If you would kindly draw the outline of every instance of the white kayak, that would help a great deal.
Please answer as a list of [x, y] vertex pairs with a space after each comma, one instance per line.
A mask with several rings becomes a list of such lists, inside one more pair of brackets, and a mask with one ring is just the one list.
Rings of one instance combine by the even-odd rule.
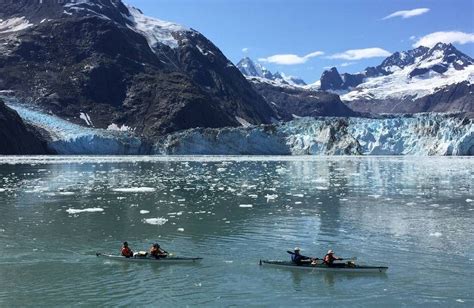
[[332, 272], [357, 273], [385, 273], [389, 267], [379, 266], [366, 266], [358, 265], [351, 263], [340, 263], [330, 266], [323, 264], [306, 264], [298, 265], [292, 262], [288, 261], [266, 260], [260, 260], [260, 265], [276, 267], [282, 268], [286, 268], [317, 271]]
[[126, 262], [143, 263], [150, 263], [169, 264], [192, 263], [200, 262], [203, 259], [199, 257], [176, 257], [156, 258], [148, 256], [140, 256], [138, 255], [128, 258], [118, 255], [113, 255], [100, 253], [96, 253], [96, 256], [102, 258], [118, 261]]

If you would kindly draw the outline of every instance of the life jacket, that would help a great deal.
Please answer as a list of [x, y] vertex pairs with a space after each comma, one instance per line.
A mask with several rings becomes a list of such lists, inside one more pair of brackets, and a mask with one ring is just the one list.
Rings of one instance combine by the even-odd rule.
[[133, 255], [133, 254], [132, 250], [128, 247], [123, 247], [121, 251], [122, 256], [128, 257], [132, 257]]
[[150, 251], [150, 255], [155, 257], [159, 255], [159, 249], [152, 247]]
[[323, 259], [323, 263], [329, 265], [333, 264], [333, 263], [335, 259], [333, 255], [331, 254], [326, 254], [324, 258]]

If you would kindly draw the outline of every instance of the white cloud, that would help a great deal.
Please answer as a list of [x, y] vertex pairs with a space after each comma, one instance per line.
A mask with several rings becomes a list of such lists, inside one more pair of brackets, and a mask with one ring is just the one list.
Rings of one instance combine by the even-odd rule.
[[325, 53], [321, 51], [316, 51], [314, 52], [313, 52], [303, 56], [299, 56], [294, 54], [279, 54], [271, 56], [266, 58], [263, 58], [257, 59], [261, 62], [265, 62], [283, 65], [290, 65], [301, 64], [305, 63], [311, 58], [312, 58], [323, 55]]
[[345, 62], [338, 65], [341, 67], [345, 67], [353, 65], [357, 63], [358, 62]]
[[245, 53], [247, 53], [249, 50], [249, 48], [245, 47], [246, 48], [242, 48], [242, 52]]
[[350, 61], [370, 58], [381, 57], [386, 57], [391, 55], [391, 53], [381, 48], [375, 47], [374, 48], [356, 49], [352, 50], [348, 50], [341, 53], [337, 53], [332, 55], [327, 58], [332, 59], [339, 59], [348, 60]]
[[404, 19], [413, 17], [421, 15], [426, 13], [430, 11], [430, 9], [428, 8], [417, 8], [417, 9], [397, 11], [389, 15], [384, 17], [383, 20], [384, 20], [396, 17], [400, 17]]
[[432, 47], [440, 42], [445, 43], [456, 43], [460, 44], [473, 43], [474, 41], [474, 33], [468, 33], [456, 31], [441, 31], [437, 32], [431, 33], [420, 38], [413, 44], [413, 47], [424, 46], [428, 47]]

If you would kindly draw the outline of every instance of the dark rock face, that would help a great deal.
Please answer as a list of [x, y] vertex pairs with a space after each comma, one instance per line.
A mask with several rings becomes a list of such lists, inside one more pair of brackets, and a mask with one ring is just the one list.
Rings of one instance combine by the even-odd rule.
[[334, 67], [329, 70], [324, 71], [321, 77], [320, 82], [321, 80], [321, 85], [320, 89], [324, 91], [333, 89], [334, 90], [341, 89], [344, 83], [338, 71], [335, 67]]
[[45, 142], [40, 135], [39, 132], [24, 123], [17, 113], [13, 110], [7, 107], [1, 99], [0, 102], [0, 155], [23, 155], [46, 154], [53, 154], [48, 149]]
[[6, 4], [0, 13], [2, 19], [24, 16], [32, 25], [21, 31], [0, 33], [0, 90], [13, 90], [16, 96], [75, 123], [86, 125], [79, 117], [81, 112], [89, 114], [94, 127], [105, 128], [113, 123], [132, 127], [138, 135], [151, 138], [174, 131], [195, 127], [239, 126], [236, 116], [254, 124], [268, 123], [275, 115], [273, 110], [240, 73], [210, 41], [194, 30], [169, 30], [177, 45], [173, 47], [160, 41], [152, 45], [145, 35], [134, 28], [136, 21], [130, 10], [119, 0], [94, 0], [75, 5], [73, 9], [67, 7], [72, 1], [52, 1], [44, 0], [42, 5], [35, 1], [17, 1]]
[[338, 95], [322, 91], [316, 91], [294, 88], [273, 86], [267, 83], [261, 82], [254, 82], [254, 87], [275, 109], [281, 120], [287, 121], [292, 120], [295, 116], [300, 117], [311, 117], [326, 116], [341, 117], [360, 116], [360, 114], [355, 112], [342, 102]]

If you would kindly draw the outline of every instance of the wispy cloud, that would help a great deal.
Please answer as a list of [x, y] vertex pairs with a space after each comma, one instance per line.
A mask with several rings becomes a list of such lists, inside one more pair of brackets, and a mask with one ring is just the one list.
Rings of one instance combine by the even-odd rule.
[[261, 62], [264, 62], [277, 64], [284, 65], [290, 65], [301, 64], [306, 63], [309, 59], [323, 55], [324, 55], [324, 52], [320, 51], [317, 51], [313, 52], [303, 56], [299, 56], [294, 54], [279, 54], [267, 57], [268, 58], [261, 58], [257, 59]]
[[430, 9], [428, 8], [417, 8], [417, 9], [397, 11], [389, 15], [384, 17], [382, 20], [384, 20], [396, 17], [400, 17], [404, 19], [413, 17], [421, 15], [426, 13], [430, 11]]
[[352, 61], [357, 60], [370, 58], [381, 57], [386, 57], [391, 55], [391, 53], [381, 48], [375, 47], [373, 48], [355, 49], [351, 50], [347, 50], [341, 53], [337, 53], [332, 55], [327, 58], [332, 59], [340, 59]]
[[248, 53], [249, 49], [250, 48], [244, 47], [246, 48], [242, 48], [242, 52], [244, 53]]
[[434, 32], [424, 36], [418, 39], [413, 45], [413, 47], [424, 46], [428, 47], [432, 47], [439, 42], [446, 43], [457, 43], [459, 44], [474, 43], [474, 33], [468, 33], [456, 31], [441, 31], [439, 32]]
[[357, 63], [358, 62], [345, 62], [340, 64], [337, 66], [344, 67], [345, 67], [353, 65]]

